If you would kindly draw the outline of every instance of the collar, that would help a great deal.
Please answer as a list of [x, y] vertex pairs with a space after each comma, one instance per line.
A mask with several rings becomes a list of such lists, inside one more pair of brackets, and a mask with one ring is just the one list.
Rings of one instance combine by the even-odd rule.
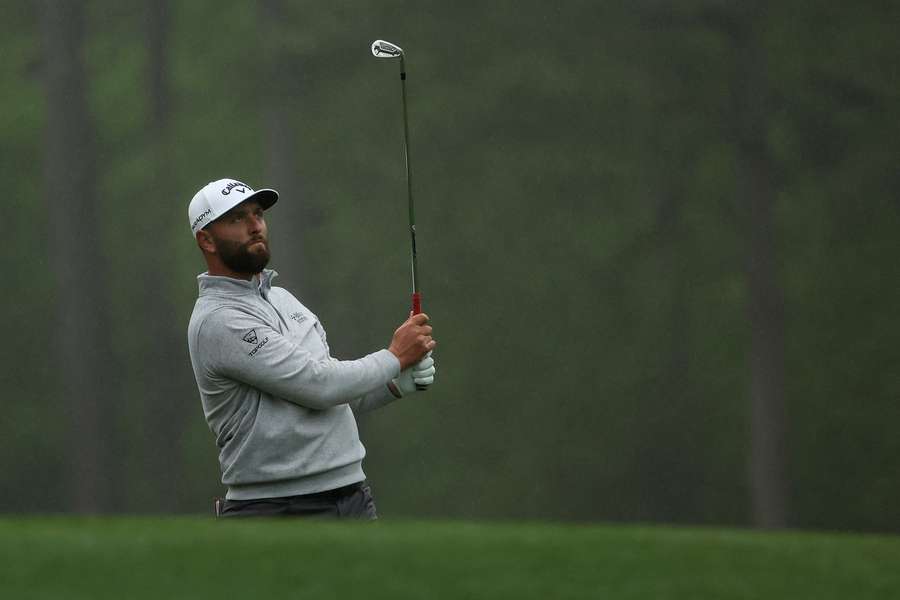
[[250, 280], [237, 279], [225, 276], [213, 276], [205, 272], [197, 276], [200, 296], [215, 294], [234, 295], [244, 295], [249, 294], [267, 297], [272, 285], [272, 280], [279, 274], [271, 269], [264, 269], [260, 274], [256, 275]]

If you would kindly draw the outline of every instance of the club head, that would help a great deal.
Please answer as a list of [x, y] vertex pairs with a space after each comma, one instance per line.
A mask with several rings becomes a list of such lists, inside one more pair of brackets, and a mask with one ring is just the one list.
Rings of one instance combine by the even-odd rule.
[[403, 56], [403, 50], [399, 46], [383, 40], [377, 40], [372, 43], [371, 49], [374, 57], [379, 58], [395, 58]]

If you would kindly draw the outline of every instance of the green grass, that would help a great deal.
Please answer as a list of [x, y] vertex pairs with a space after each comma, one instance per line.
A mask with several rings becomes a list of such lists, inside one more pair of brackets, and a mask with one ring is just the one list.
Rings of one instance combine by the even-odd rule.
[[691, 598], [882, 599], [900, 597], [900, 537], [805, 533], [764, 533], [744, 531], [628, 526], [446, 522], [384, 522], [365, 524], [294, 521], [217, 521], [207, 518], [36, 518], [0, 518], [0, 598], [114, 598], [119, 599], [218, 598], [415, 598], [419, 599], [466, 598], [560, 599], [565, 598], [671, 599]]

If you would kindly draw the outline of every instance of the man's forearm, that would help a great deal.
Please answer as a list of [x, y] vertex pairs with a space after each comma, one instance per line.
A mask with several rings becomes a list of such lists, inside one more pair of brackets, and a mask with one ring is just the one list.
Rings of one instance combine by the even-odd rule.
[[401, 397], [399, 391], [392, 390], [393, 382], [389, 382], [380, 388], [350, 402], [350, 405], [355, 414], [360, 414], [386, 406]]

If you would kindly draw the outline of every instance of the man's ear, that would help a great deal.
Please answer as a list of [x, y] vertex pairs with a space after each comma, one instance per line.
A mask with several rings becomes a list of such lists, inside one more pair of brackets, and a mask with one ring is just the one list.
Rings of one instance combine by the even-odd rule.
[[210, 233], [204, 230], [199, 230], [196, 235], [197, 244], [200, 249], [207, 253], [214, 254], [216, 250], [215, 244]]

